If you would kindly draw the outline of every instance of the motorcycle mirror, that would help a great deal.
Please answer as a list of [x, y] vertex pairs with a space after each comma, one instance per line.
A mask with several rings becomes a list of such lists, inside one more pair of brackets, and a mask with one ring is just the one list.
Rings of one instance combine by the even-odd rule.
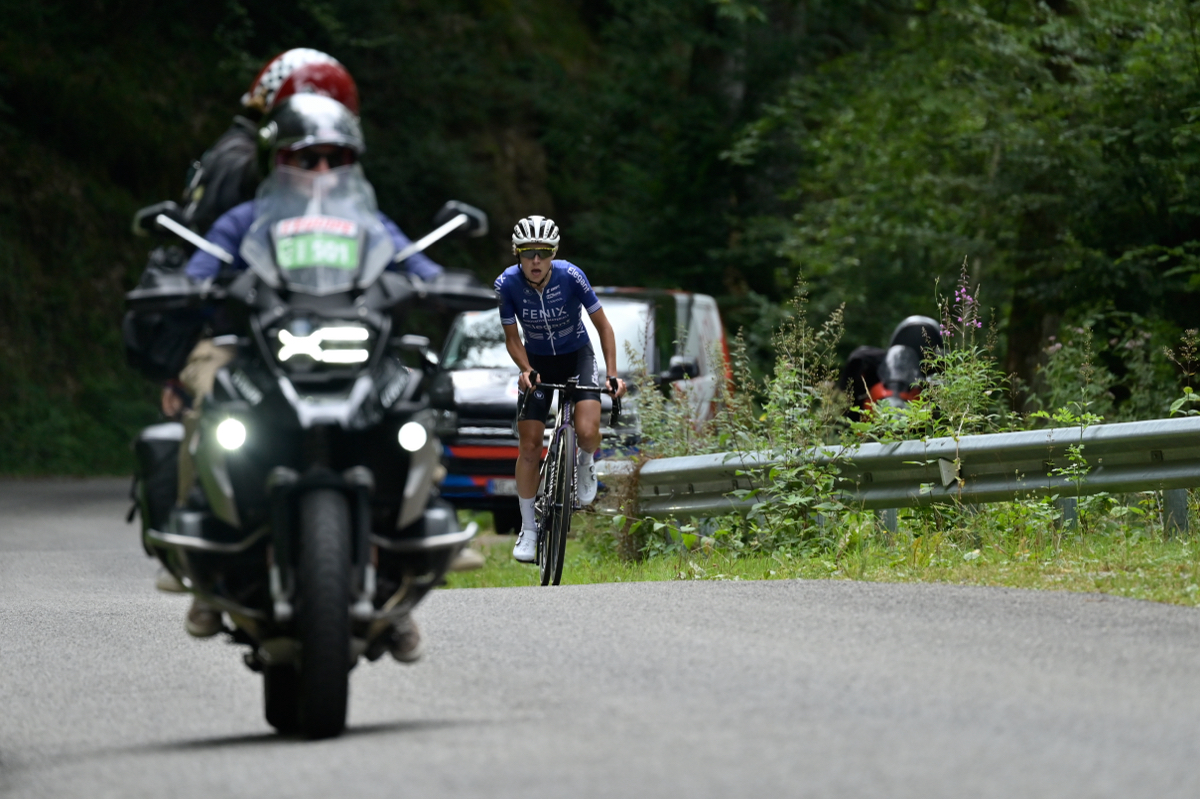
[[414, 334], [406, 334], [395, 340], [395, 345], [401, 349], [420, 352], [428, 350], [431, 345], [431, 340], [425, 336]]
[[478, 237], [488, 234], [488, 218], [486, 213], [476, 207], [457, 201], [451, 200], [444, 204], [434, 217], [434, 224], [439, 227], [449, 222], [461, 214], [467, 217], [466, 222], [455, 232], [470, 237]]
[[445, 310], [456, 312], [467, 310], [484, 310], [495, 308], [498, 303], [494, 288], [480, 283], [475, 275], [464, 270], [448, 269], [441, 275], [427, 284], [428, 297]]
[[133, 217], [132, 230], [135, 236], [146, 236], [152, 233], [158, 233], [163, 231], [156, 221], [157, 217], [162, 214], [182, 225], [187, 225], [182, 211], [174, 201], [164, 201], [138, 210]]
[[431, 341], [428, 337], [416, 334], [407, 334], [392, 340], [393, 345], [402, 350], [414, 351], [420, 354], [428, 369], [436, 368], [439, 363], [439, 357], [430, 349]]

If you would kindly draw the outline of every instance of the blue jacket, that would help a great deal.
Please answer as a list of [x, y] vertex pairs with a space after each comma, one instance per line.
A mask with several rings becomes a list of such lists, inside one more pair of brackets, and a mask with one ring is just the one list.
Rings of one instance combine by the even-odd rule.
[[601, 308], [601, 304], [583, 271], [566, 260], [553, 260], [551, 265], [550, 275], [541, 292], [530, 287], [523, 275], [519, 265], [508, 267], [494, 283], [498, 298], [502, 325], [513, 325], [520, 321], [525, 337], [524, 343], [527, 352], [537, 355], [553, 355], [574, 352], [589, 344], [589, 338], [581, 313], [593, 314]]
[[[251, 200], [237, 205], [219, 217], [204, 238], [234, 255], [231, 267], [236, 270], [245, 270], [248, 265], [241, 256], [239, 251], [242, 240], [252, 225], [256, 217], [255, 201]], [[186, 266], [186, 273], [189, 278], [198, 281], [216, 277], [222, 264], [215, 256], [198, 249], [191, 257]], [[443, 268], [422, 253], [418, 253], [403, 261], [404, 270], [424, 280], [431, 280], [442, 274]], [[379, 218], [391, 236], [397, 251], [409, 245], [410, 241], [394, 222], [380, 212]], [[398, 267], [394, 264], [389, 269]]]

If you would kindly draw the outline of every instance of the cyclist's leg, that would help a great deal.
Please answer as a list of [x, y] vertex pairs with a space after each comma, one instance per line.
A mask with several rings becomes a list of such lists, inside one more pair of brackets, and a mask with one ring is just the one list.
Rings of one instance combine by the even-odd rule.
[[[528, 397], [522, 397], [521, 414], [517, 422], [519, 441], [518, 457], [515, 466], [518, 501], [522, 521], [513, 552], [514, 559], [524, 562], [534, 562], [536, 555], [537, 523], [534, 509], [539, 480], [539, 472], [545, 424], [549, 409], [547, 392], [535, 388]], [[534, 369], [539, 368], [535, 362]]]
[[528, 420], [518, 421], [519, 453], [516, 463], [515, 472], [518, 497], [532, 499], [536, 496], [539, 479], [539, 471], [544, 439], [545, 424], [539, 420]]
[[[601, 443], [600, 426], [601, 409], [600, 394], [596, 392], [578, 392], [573, 413], [578, 449], [576, 460], [577, 482], [577, 497], [581, 505], [589, 505], [595, 498], [597, 487], [593, 455]], [[586, 346], [577, 353], [576, 373], [582, 385], [598, 385], [600, 380], [594, 354], [590, 346]]]
[[594, 452], [598, 449], [601, 439], [600, 430], [601, 404], [599, 400], [582, 400], [575, 403], [574, 424], [578, 449], [575, 460], [577, 477], [577, 497], [581, 506], [591, 505], [596, 496], [598, 484], [595, 472]]
[[574, 422], [579, 449], [593, 454], [598, 448], [601, 442], [600, 426], [601, 414], [601, 402], [597, 400], [580, 400], [575, 403]]
[[[542, 453], [544, 432], [549, 416], [552, 392], [535, 387], [529, 392], [523, 392], [519, 398], [517, 428], [519, 439], [519, 452], [515, 467], [518, 497], [532, 500], [536, 495], [539, 479], [539, 470]], [[554, 359], [529, 354], [530, 365], [541, 375], [541, 381], [557, 382], [553, 373], [558, 365]]]

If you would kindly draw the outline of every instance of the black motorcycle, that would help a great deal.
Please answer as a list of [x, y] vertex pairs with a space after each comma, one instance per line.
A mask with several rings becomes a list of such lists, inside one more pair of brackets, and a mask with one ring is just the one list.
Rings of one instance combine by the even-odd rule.
[[[176, 332], [220, 318], [224, 341], [237, 347], [234, 359], [217, 373], [212, 394], [204, 399], [197, 431], [189, 443], [199, 487], [185, 507], [174, 507], [174, 452], [183, 440], [182, 424], [149, 427], [136, 444], [140, 465], [136, 489], [145, 545], [191, 593], [224, 613], [233, 642], [247, 646], [245, 665], [263, 675], [266, 720], [278, 730], [315, 738], [340, 734], [345, 725], [350, 671], [361, 656], [373, 661], [389, 650], [397, 623], [442, 579], [452, 559], [477, 531], [474, 523], [460, 530], [453, 509], [437, 497], [441, 453], [424, 387], [435, 360], [427, 336], [393, 334], [415, 303], [459, 310], [494, 307], [494, 293], [477, 283], [453, 276], [427, 283], [387, 268], [451, 232], [486, 233], [486, 215], [470, 206], [449, 202], [439, 215], [437, 229], [399, 254], [375, 212], [374, 193], [356, 164], [323, 174], [279, 167], [258, 191], [255, 222], [239, 250], [249, 269], [200, 285], [177, 274], [159, 274], [128, 294], [127, 328]], [[169, 229], [228, 263], [234, 258], [181, 226], [170, 203], [141, 210], [134, 224], [144, 230]]]

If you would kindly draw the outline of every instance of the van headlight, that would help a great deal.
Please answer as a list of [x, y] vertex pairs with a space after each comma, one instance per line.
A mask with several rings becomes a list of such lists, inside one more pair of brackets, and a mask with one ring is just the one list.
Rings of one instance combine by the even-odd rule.
[[412, 452], [417, 452], [424, 447], [428, 439], [428, 432], [424, 425], [414, 421], [410, 421], [401, 426], [398, 433], [398, 441], [401, 447], [407, 451]]
[[218, 444], [226, 450], [232, 451], [240, 448], [246, 440], [246, 428], [242, 422], [233, 418], [226, 418], [216, 427], [216, 436]]

